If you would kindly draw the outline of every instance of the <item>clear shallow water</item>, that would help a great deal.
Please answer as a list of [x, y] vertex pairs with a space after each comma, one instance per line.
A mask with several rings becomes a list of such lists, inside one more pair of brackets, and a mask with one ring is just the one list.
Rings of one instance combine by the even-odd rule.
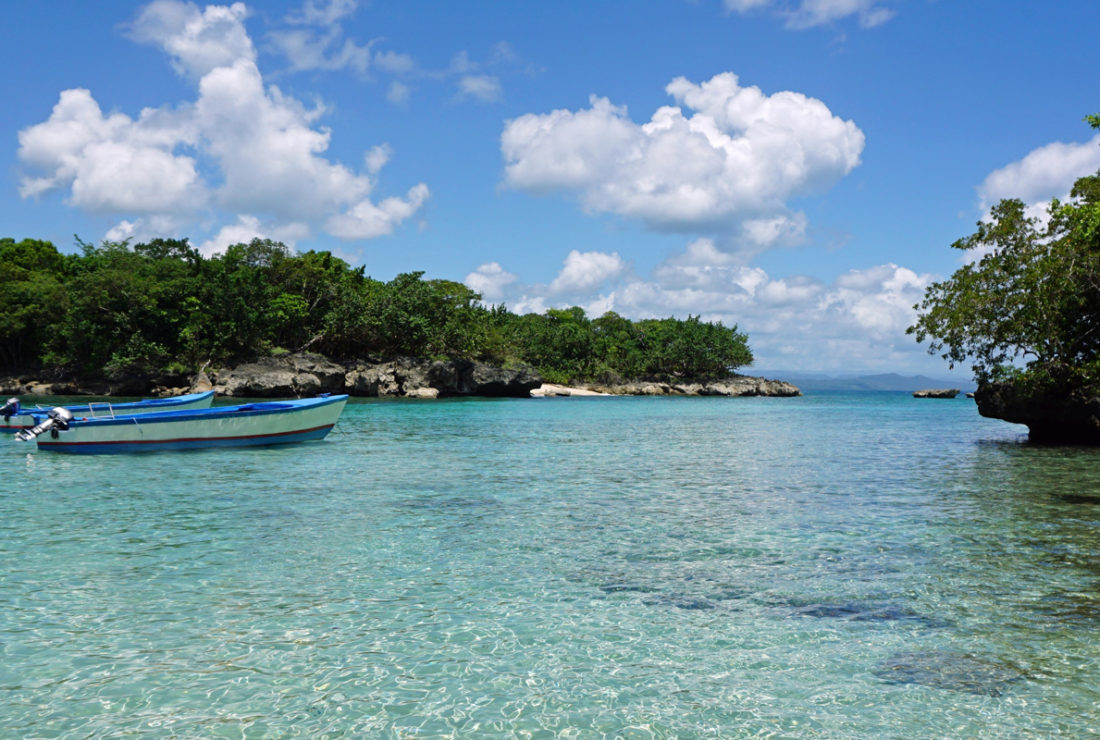
[[821, 394], [795, 399], [631, 398], [353, 402], [326, 442], [280, 448], [90, 457], [27, 453], [28, 447], [0, 439], [6, 484], [0, 491], [0, 737], [98, 737], [130, 734], [164, 737], [967, 737], [1086, 736], [1100, 732], [1100, 450], [1026, 446], [1021, 427], [979, 418], [971, 401], [914, 400], [904, 394]]

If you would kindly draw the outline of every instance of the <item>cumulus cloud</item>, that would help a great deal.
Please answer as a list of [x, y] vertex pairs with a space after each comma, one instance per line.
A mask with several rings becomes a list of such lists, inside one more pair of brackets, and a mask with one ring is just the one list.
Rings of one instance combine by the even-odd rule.
[[155, 0], [141, 10], [131, 27], [131, 36], [137, 41], [160, 46], [172, 56], [173, 67], [182, 74], [197, 79], [216, 68], [231, 64], [241, 59], [255, 60], [255, 50], [243, 24], [247, 14], [246, 6], [239, 2], [229, 6], [210, 5], [201, 10], [195, 4], [173, 0]]
[[[747, 331], [759, 367], [825, 371], [928, 370], [933, 363], [921, 347], [903, 332], [915, 319], [914, 307], [934, 277], [893, 263], [852, 270], [829, 282], [803, 275], [772, 276], [760, 268], [745, 265], [716, 247], [710, 239], [698, 239], [654, 269], [648, 278], [636, 276], [609, 261], [602, 280], [579, 280], [570, 293], [556, 294], [550, 285], [523, 285], [513, 280], [503, 287], [503, 299], [514, 312], [542, 312], [548, 308], [581, 305], [594, 317], [610, 309], [633, 319], [696, 315]], [[565, 263], [579, 265], [583, 260], [573, 252]]]
[[416, 213], [429, 197], [429, 190], [426, 185], [420, 184], [411, 188], [404, 198], [394, 197], [387, 198], [376, 204], [367, 199], [362, 200], [343, 213], [332, 217], [326, 222], [326, 230], [333, 235], [347, 240], [369, 239], [390, 234], [401, 223]]
[[506, 123], [501, 140], [507, 185], [537, 194], [561, 191], [576, 193], [586, 210], [640, 219], [651, 229], [666, 231], [741, 234], [743, 250], [758, 250], [786, 241], [797, 241], [805, 227], [804, 215], [790, 212], [786, 204], [791, 197], [823, 191], [858, 165], [864, 144], [864, 133], [852, 122], [839, 119], [820, 101], [792, 91], [765, 95], [758, 87], [742, 87], [734, 73], [724, 73], [698, 85], [681, 77], [672, 81], [665, 89], [680, 105], [659, 108], [645, 125], [631, 121], [625, 108], [593, 95], [588, 109], [523, 115]]
[[[1025, 215], [1045, 225], [1049, 219], [1049, 204], [1052, 199], [1068, 200], [1074, 182], [1080, 177], [1096, 173], [1100, 168], [1100, 134], [1088, 142], [1078, 143], [1054, 142], [1035, 149], [1017, 161], [991, 172], [977, 188], [983, 221], [992, 219], [991, 207], [1003, 199], [1019, 199], [1025, 203]], [[983, 246], [968, 251], [959, 258], [961, 263], [974, 263], [991, 252], [993, 248]]]
[[[19, 158], [26, 169], [19, 186], [24, 198], [67, 190], [69, 204], [89, 211], [126, 217], [111, 233], [139, 232], [147, 225], [197, 223], [208, 208], [267, 219], [272, 234], [282, 226], [300, 234], [302, 224], [313, 224], [349, 241], [387, 235], [422, 206], [430, 194], [426, 184], [415, 185], [403, 196], [372, 200], [376, 176], [393, 154], [387, 144], [374, 147], [364, 154], [364, 171], [357, 171], [325, 157], [332, 133], [316, 125], [325, 110], [321, 104], [309, 109], [274, 86], [265, 86], [244, 24], [244, 5], [198, 7], [174, 0], [158, 0], [141, 10], [130, 31], [136, 39], [163, 47], [181, 73], [198, 81], [195, 101], [143, 110], [137, 120], [120, 113], [105, 115], [88, 89], [63, 90], [48, 120], [19, 132]], [[307, 4], [307, 12], [335, 18], [348, 11], [349, 3], [332, 2], [326, 5]]]
[[791, 29], [800, 30], [828, 24], [854, 16], [861, 27], [872, 28], [887, 22], [895, 15], [895, 11], [878, 3], [877, 0], [802, 0], [798, 2], [776, 2], [776, 0], [724, 0], [725, 8], [731, 12], [744, 13], [764, 8], [773, 8], [784, 19], [787, 27]]
[[283, 224], [273, 227], [262, 224], [257, 217], [247, 214], [241, 214], [235, 223], [225, 225], [210, 239], [198, 245], [199, 252], [207, 257], [222, 253], [231, 245], [241, 243], [248, 243], [255, 239], [271, 239], [282, 242], [291, 247], [300, 239], [306, 238], [309, 234], [309, 228], [304, 224]]
[[1086, 175], [1095, 174], [1100, 168], [1100, 134], [1089, 141], [1081, 143], [1054, 142], [1033, 150], [1020, 160], [1009, 164], [989, 174], [978, 188], [982, 210], [986, 211], [997, 202], [1006, 198], [1017, 198], [1029, 204], [1043, 204], [1055, 197], [1066, 198], [1075, 180]]
[[495, 300], [503, 297], [505, 288], [518, 280], [518, 275], [506, 272], [497, 261], [480, 265], [475, 271], [468, 274], [464, 280], [465, 285], [481, 294], [484, 299]]
[[128, 240], [137, 242], [146, 241], [169, 234], [179, 233], [184, 224], [178, 219], [172, 216], [158, 215], [139, 217], [133, 220], [122, 220], [107, 231], [104, 238], [110, 241], [124, 241]]
[[192, 157], [173, 153], [178, 145], [194, 142], [196, 132], [190, 124], [172, 113], [147, 110], [136, 121], [121, 113], [105, 116], [87, 89], [73, 89], [62, 92], [48, 120], [19, 132], [19, 155], [23, 163], [44, 174], [23, 177], [19, 190], [24, 197], [37, 196], [52, 190], [70, 188], [72, 205], [97, 213], [123, 212], [150, 213], [183, 207], [196, 207], [205, 199], [205, 192]]
[[553, 293], [568, 293], [582, 291], [598, 286], [607, 280], [619, 276], [624, 272], [626, 265], [618, 253], [608, 254], [594, 251], [582, 253], [572, 249], [565, 259], [563, 268], [557, 277], [550, 283], [549, 290]]

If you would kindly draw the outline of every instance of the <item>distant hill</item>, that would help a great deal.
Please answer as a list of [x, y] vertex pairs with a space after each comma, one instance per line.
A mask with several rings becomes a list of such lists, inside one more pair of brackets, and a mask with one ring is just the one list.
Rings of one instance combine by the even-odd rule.
[[975, 385], [971, 380], [934, 378], [922, 375], [906, 376], [895, 373], [853, 376], [831, 376], [814, 373], [800, 373], [796, 371], [761, 371], [753, 369], [750, 374], [787, 381], [799, 387], [803, 392], [812, 391], [890, 391], [907, 392], [935, 388], [958, 388], [965, 392], [974, 391]]

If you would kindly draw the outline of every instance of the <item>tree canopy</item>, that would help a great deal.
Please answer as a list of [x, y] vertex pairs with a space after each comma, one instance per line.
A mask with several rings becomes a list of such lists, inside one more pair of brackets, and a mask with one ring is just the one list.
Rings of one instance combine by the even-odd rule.
[[502, 306], [484, 306], [478, 293], [456, 281], [424, 279], [423, 272], [403, 273], [384, 283], [325, 251], [294, 252], [279, 242], [257, 239], [228, 247], [224, 254], [205, 258], [185, 239], [157, 239], [137, 244], [105, 241], [97, 246], [78, 240], [78, 254], [63, 254], [47, 241], [1, 239], [0, 247], [0, 370], [48, 370], [87, 377], [193, 371], [210, 362], [217, 366], [276, 353], [309, 349], [335, 358], [376, 357], [468, 358], [505, 365], [531, 364], [549, 381], [719, 378], [753, 361], [744, 333], [697, 317], [632, 321], [612, 312], [591, 320], [581, 308], [551, 309], [542, 314], [515, 315]]
[[[953, 366], [970, 359], [978, 382], [1012, 380], [1047, 390], [1100, 385], [1100, 173], [1078, 179], [1067, 202], [1051, 201], [1045, 218], [1030, 216], [1022, 200], [1005, 199], [992, 208], [991, 221], [979, 223], [976, 232], [952, 244], [978, 257], [955, 272], [949, 279], [930, 285], [922, 302], [916, 306], [921, 315], [909, 331], [920, 342], [929, 341], [930, 352], [941, 354]], [[1086, 119], [1100, 130], [1100, 115]]]

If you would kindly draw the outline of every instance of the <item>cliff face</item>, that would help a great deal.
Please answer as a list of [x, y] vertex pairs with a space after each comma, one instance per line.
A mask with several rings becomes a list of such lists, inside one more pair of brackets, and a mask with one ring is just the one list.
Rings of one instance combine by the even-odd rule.
[[1029, 439], [1034, 442], [1043, 443], [1100, 445], [1100, 395], [1076, 390], [1065, 395], [1023, 393], [1019, 387], [1009, 383], [980, 384], [974, 396], [980, 415], [1026, 425], [1029, 429]]
[[540, 385], [541, 381], [532, 371], [503, 369], [467, 360], [433, 361], [408, 358], [373, 363], [362, 361], [342, 365], [315, 354], [302, 353], [268, 358], [217, 373], [210, 380], [219, 395], [246, 397], [304, 396], [324, 392], [346, 392], [354, 396], [424, 398], [466, 396], [526, 397]]

